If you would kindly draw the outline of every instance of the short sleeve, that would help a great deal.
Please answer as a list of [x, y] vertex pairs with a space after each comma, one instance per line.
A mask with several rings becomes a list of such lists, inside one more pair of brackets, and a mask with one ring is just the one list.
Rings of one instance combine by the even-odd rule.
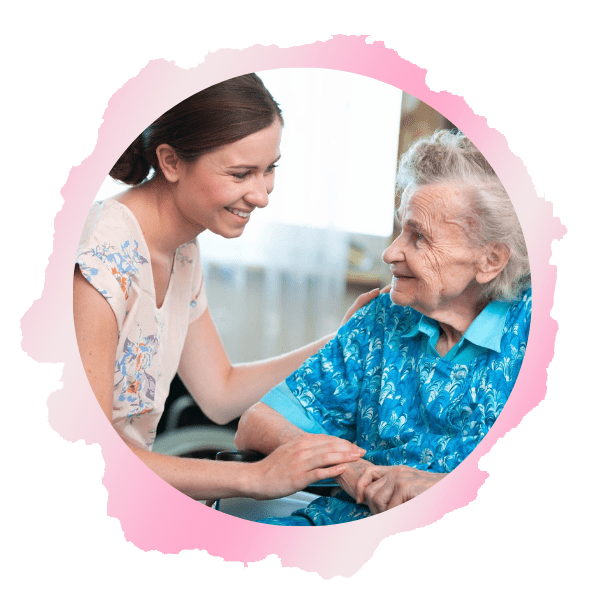
[[326, 434], [326, 431], [314, 419], [311, 413], [307, 411], [293, 394], [287, 385], [284, 381], [269, 392], [261, 401], [279, 413], [291, 423], [307, 433], [320, 434]]
[[76, 257], [76, 262], [82, 274], [108, 302], [113, 310], [120, 332], [126, 315], [134, 282], [138, 280], [142, 266], [149, 263], [146, 257], [146, 251], [140, 248], [141, 244], [134, 229], [134, 224], [130, 224], [129, 216], [123, 211], [123, 207], [118, 208], [99, 201], [92, 207], [84, 226]]

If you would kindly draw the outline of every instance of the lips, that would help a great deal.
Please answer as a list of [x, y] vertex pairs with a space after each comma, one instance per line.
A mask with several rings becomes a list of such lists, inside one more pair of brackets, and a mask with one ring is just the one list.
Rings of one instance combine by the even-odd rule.
[[244, 218], [248, 218], [251, 212], [249, 211], [243, 211], [233, 208], [229, 207], [225, 207], [226, 210], [231, 213], [237, 216]]

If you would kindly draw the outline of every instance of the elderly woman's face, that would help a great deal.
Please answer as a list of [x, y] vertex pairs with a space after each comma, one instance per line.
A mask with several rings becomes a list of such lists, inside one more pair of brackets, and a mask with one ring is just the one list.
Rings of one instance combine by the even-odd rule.
[[393, 276], [391, 298], [398, 305], [410, 306], [424, 314], [436, 319], [446, 312], [470, 312], [476, 307], [478, 291], [476, 280], [481, 253], [471, 245], [465, 229], [464, 209], [459, 190], [449, 185], [430, 185], [417, 188], [401, 207], [399, 213], [402, 229], [401, 233], [383, 255], [384, 261], [390, 265]]

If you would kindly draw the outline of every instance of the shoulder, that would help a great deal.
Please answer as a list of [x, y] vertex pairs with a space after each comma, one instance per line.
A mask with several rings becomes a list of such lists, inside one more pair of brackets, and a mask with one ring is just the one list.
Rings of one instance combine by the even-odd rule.
[[114, 263], [118, 265], [123, 265], [135, 273], [141, 265], [149, 263], [149, 252], [146, 246], [140, 226], [132, 212], [126, 207], [114, 199], [94, 203], [90, 210], [81, 235], [77, 253], [78, 264], [83, 257], [85, 263], [92, 259], [107, 263]]
[[531, 319], [532, 303], [532, 289], [530, 288], [521, 293], [521, 294], [516, 300], [511, 303], [505, 325], [505, 332], [507, 333], [515, 330], [521, 326], [522, 334], [526, 336], [529, 332], [529, 328]]
[[134, 288], [137, 292], [142, 289], [140, 282], [142, 274], [146, 272], [149, 261], [149, 252], [145, 244], [139, 224], [129, 209], [114, 200], [109, 200], [95, 203], [91, 208], [84, 227], [77, 252], [76, 262], [82, 274], [115, 308], [120, 322], [126, 308], [129, 296]]
[[121, 240], [132, 238], [141, 238], [141, 230], [137, 221], [129, 209], [114, 199], [107, 199], [107, 200], [95, 202], [90, 209], [83, 228], [80, 243], [81, 246], [92, 239], [98, 237], [106, 237], [110, 239]]
[[412, 308], [400, 306], [393, 303], [388, 292], [380, 295], [358, 310], [345, 326], [338, 332], [353, 332], [361, 330], [374, 332], [378, 330], [403, 334], [407, 333], [417, 324], [420, 319], [421, 314]]

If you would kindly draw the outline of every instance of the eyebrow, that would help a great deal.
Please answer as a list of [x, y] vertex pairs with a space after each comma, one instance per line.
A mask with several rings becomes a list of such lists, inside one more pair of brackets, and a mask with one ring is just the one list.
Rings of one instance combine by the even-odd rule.
[[424, 234], [430, 235], [430, 231], [428, 227], [425, 225], [411, 218], [405, 221], [404, 224], [415, 230], [419, 231]]
[[[256, 165], [237, 165], [233, 166], [229, 166], [228, 169], [256, 169], [260, 166]], [[280, 160], [281, 156], [280, 154], [271, 164], [275, 163]]]
[[405, 224], [414, 229], [421, 230], [423, 230], [423, 226], [417, 221], [413, 219], [409, 219], [404, 222]]

